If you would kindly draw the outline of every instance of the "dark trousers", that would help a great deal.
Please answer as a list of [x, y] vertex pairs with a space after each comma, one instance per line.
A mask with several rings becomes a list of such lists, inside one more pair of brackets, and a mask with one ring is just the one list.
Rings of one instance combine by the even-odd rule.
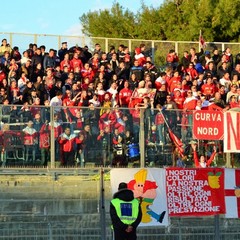
[[75, 154], [74, 151], [70, 151], [72, 152], [63, 152], [63, 165], [66, 166], [74, 166], [75, 161], [74, 156], [75, 158]]
[[129, 233], [128, 232], [117, 229], [114, 229], [114, 240], [136, 240], [137, 238], [136, 234], [136, 230], [133, 229], [133, 231]]

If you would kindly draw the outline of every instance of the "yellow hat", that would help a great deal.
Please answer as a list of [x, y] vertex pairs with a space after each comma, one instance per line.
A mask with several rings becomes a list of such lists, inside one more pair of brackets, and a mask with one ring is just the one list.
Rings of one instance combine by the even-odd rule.
[[137, 172], [134, 176], [134, 179], [137, 181], [135, 182], [144, 183], [146, 181], [147, 175], [147, 170], [145, 169], [141, 169], [141, 170]]

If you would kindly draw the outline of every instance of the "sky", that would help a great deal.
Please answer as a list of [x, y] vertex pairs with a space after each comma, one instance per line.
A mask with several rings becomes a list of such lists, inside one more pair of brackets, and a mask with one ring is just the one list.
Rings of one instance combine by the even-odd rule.
[[[3, 32], [30, 33], [62, 35], [81, 35], [81, 26], [79, 18], [81, 16], [85, 13], [101, 9], [111, 8], [113, 4], [114, 0], [41, 0], [37, 1], [29, 0], [15, 0], [13, 4], [6, 1], [1, 1], [1, 9], [6, 9], [1, 12], [0, 34]], [[128, 9], [133, 12], [135, 12], [140, 9], [142, 0], [121, 0], [117, 2], [126, 9]], [[143, 0], [146, 6], [158, 7], [162, 4], [164, 0]]]

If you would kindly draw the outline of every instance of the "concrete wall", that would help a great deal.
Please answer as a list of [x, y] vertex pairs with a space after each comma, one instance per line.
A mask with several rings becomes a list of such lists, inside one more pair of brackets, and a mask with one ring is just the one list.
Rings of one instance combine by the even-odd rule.
[[[103, 209], [99, 201], [102, 190], [100, 186], [99, 170], [88, 170], [81, 172], [74, 170], [65, 170], [61, 171], [36, 169], [27, 171], [2, 169], [0, 172], [0, 239], [8, 240], [12, 239], [25, 240], [36, 239], [65, 240], [76, 240], [74, 239], [88, 240], [103, 239], [103, 222], [99, 212], [105, 213], [106, 225], [106, 238], [103, 240], [111, 240], [111, 236], [109, 212], [109, 202], [112, 196], [109, 180], [104, 181], [104, 192], [105, 200]], [[170, 218], [170, 227], [164, 228], [144, 228], [138, 230], [139, 240], [148, 239], [146, 240], [163, 239], [173, 240], [184, 239], [199, 240], [204, 239], [206, 240], [215, 239], [215, 220], [213, 216], [209, 218]], [[239, 224], [239, 219], [228, 219], [220, 218], [220, 222], [219, 226], [221, 233], [221, 239], [229, 240], [236, 239], [240, 239]]]

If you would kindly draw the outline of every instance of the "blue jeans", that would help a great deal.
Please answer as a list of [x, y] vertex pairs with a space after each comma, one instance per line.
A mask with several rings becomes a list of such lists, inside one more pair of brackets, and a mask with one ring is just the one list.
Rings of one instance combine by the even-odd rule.
[[160, 141], [164, 143], [162, 144], [165, 144], [165, 140], [164, 129], [164, 124], [159, 124], [161, 125], [157, 125], [157, 141]]

